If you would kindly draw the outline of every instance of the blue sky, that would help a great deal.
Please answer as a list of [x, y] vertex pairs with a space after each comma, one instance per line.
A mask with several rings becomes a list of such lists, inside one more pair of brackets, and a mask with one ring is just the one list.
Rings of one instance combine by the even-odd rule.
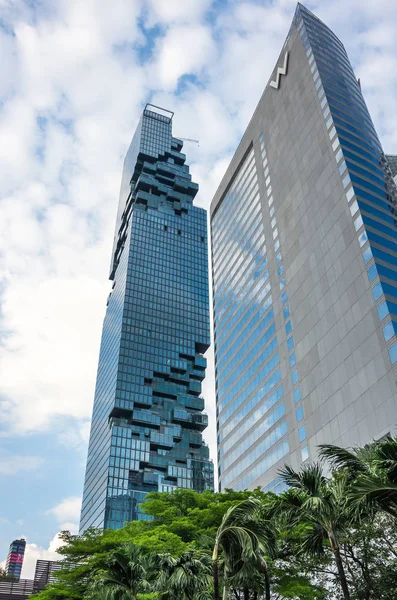
[[[257, 1], [253, 0], [114, 0], [108, 3], [97, 0], [0, 0], [0, 55], [3, 61], [0, 82], [0, 321], [0, 561], [5, 557], [10, 540], [23, 534], [29, 542], [23, 576], [31, 576], [36, 558], [54, 557], [60, 528], [77, 528], [101, 329], [109, 283], [107, 279], [123, 157], [146, 100], [175, 111], [174, 135], [201, 140], [199, 145], [184, 145], [194, 180], [200, 184], [199, 204], [207, 207], [265, 86], [289, 29], [296, 3], [292, 0]], [[397, 26], [394, 0], [316, 0], [306, 4], [340, 36], [348, 51], [386, 152], [397, 152], [397, 59], [395, 49]], [[212, 423], [206, 435], [215, 457], [214, 376], [210, 366], [204, 390]]]

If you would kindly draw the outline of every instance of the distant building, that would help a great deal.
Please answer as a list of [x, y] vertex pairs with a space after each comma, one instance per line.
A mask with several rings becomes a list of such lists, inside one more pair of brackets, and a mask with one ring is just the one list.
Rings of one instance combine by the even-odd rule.
[[26, 539], [18, 539], [13, 541], [10, 545], [5, 568], [7, 575], [12, 576], [17, 579], [20, 579], [25, 551], [26, 543]]
[[392, 173], [394, 181], [397, 185], [397, 155], [387, 155], [386, 157]]
[[[0, 600], [25, 600], [33, 594], [35, 594], [41, 591], [49, 584], [55, 581], [54, 573], [61, 568], [61, 564], [55, 561], [37, 560], [36, 565], [34, 579], [12, 579], [0, 581]], [[22, 540], [16, 540], [20, 542]]]
[[389, 164], [390, 168], [392, 172], [393, 177], [396, 177], [397, 175], [397, 155], [386, 155], [387, 160]]
[[36, 565], [34, 580], [35, 587], [42, 589], [48, 584], [54, 582], [55, 578], [54, 573], [61, 568], [61, 564], [56, 561], [41, 560], [37, 560]]
[[34, 587], [34, 581], [30, 579], [24, 579], [16, 580], [10, 579], [12, 580], [6, 580], [0, 581], [0, 600], [25, 600], [32, 594], [36, 591]]

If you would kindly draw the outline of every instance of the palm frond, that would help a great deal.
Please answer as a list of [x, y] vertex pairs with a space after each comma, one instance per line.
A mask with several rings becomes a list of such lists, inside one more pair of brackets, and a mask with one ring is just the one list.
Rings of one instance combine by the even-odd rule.
[[304, 530], [304, 540], [302, 546], [302, 551], [309, 554], [314, 555], [322, 555], [324, 552], [324, 539], [326, 539], [327, 535], [325, 531], [317, 522], [308, 527]]
[[393, 483], [397, 483], [397, 439], [390, 436], [378, 443], [377, 447], [378, 451], [379, 463], [380, 468], [386, 469], [388, 479]]
[[352, 499], [357, 503], [363, 502], [364, 500], [370, 503], [376, 503], [392, 515], [396, 516], [397, 510], [397, 484], [387, 482], [382, 477], [375, 474], [366, 474], [368, 475], [363, 475], [356, 480], [354, 487], [351, 492]]
[[294, 471], [289, 465], [285, 465], [283, 469], [279, 473], [282, 480], [290, 487], [301, 490], [311, 495], [319, 495], [322, 486], [324, 485], [325, 479], [320, 465], [315, 463], [315, 464], [304, 465], [299, 472]]
[[318, 446], [319, 450], [318, 452], [321, 460], [327, 460], [334, 468], [346, 468], [358, 472], [365, 471], [367, 468], [364, 462], [360, 458], [355, 450], [351, 450], [337, 446], [328, 444], [322, 444]]

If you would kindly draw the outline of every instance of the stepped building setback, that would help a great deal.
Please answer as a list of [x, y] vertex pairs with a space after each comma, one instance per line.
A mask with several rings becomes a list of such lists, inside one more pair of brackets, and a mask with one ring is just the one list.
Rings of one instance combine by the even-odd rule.
[[192, 204], [199, 186], [192, 182], [182, 149], [183, 142], [172, 136], [172, 113], [147, 104], [125, 159], [110, 272], [113, 287], [108, 302], [103, 328], [86, 472], [80, 527], [119, 528], [127, 521], [145, 518], [138, 506], [149, 491], [168, 491], [181, 487], [200, 491], [213, 488], [213, 465], [201, 435], [208, 421], [201, 392], [206, 366], [203, 355], [210, 345], [207, 234], [206, 211]]
[[397, 190], [393, 177], [397, 172], [396, 158], [384, 154], [345, 48], [332, 31], [300, 3], [273, 73], [213, 200], [211, 214], [218, 441], [220, 488], [281, 490], [276, 471], [287, 461], [297, 470], [302, 462], [315, 459], [318, 443], [333, 443], [347, 446], [362, 444], [395, 431], [397, 418]]

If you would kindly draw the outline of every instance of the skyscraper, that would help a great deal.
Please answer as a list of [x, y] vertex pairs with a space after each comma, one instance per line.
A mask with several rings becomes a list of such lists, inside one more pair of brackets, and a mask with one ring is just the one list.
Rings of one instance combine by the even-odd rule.
[[110, 278], [113, 282], [104, 321], [95, 395], [80, 525], [82, 532], [89, 527], [118, 528], [130, 520], [145, 518], [138, 506], [148, 491], [169, 491], [179, 487], [202, 491], [213, 487], [213, 465], [201, 436], [208, 420], [201, 395], [201, 384], [205, 376], [206, 360], [203, 356], [210, 344], [206, 210], [192, 205], [199, 186], [192, 182], [182, 149], [182, 141], [172, 137], [172, 113], [148, 104], [143, 113], [125, 159], [112, 255]]
[[8, 555], [6, 561], [6, 574], [15, 577], [16, 579], [20, 579], [23, 563], [26, 545], [26, 539], [17, 539], [12, 541], [10, 545]]
[[211, 216], [219, 463], [220, 487], [280, 489], [276, 471], [286, 461], [296, 468], [305, 460], [315, 458], [318, 443], [361, 444], [395, 430], [397, 418], [397, 338], [397, 188], [342, 42], [317, 17], [298, 3], [293, 22], [272, 75], [212, 203]]
[[397, 156], [395, 155], [387, 155], [386, 157], [388, 161], [394, 180], [396, 181], [397, 173]]

